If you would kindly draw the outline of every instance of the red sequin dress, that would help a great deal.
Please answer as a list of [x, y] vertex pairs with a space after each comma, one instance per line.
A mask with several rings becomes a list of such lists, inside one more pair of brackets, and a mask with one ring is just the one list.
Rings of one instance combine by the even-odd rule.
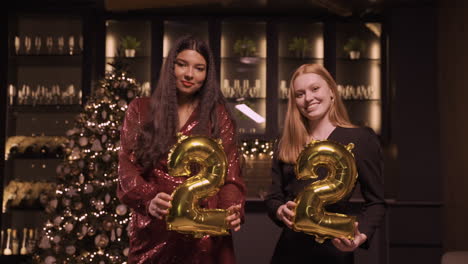
[[[117, 193], [120, 200], [133, 210], [129, 228], [130, 246], [128, 259], [130, 264], [169, 263], [201, 263], [199, 264], [235, 263], [235, 258], [231, 236], [207, 236], [197, 239], [190, 235], [186, 235], [173, 231], [167, 231], [165, 220], [159, 220], [147, 213], [149, 203], [159, 191], [171, 194], [174, 189], [186, 179], [181, 177], [171, 177], [168, 173], [167, 158], [160, 161], [158, 166], [152, 170], [152, 175], [145, 177], [141, 174], [142, 168], [135, 163], [132, 147], [136, 141], [138, 129], [149, 120], [149, 98], [134, 99], [129, 106], [121, 132], [121, 149], [119, 153], [119, 183]], [[224, 184], [216, 195], [205, 200], [200, 206], [208, 208], [218, 208], [225, 209], [232, 205], [242, 203], [242, 209], [245, 202], [245, 185], [240, 176], [239, 158], [236, 143], [234, 139], [234, 126], [226, 111], [225, 106], [219, 105], [217, 109], [223, 146], [228, 159], [228, 170]], [[194, 127], [198, 124], [197, 118], [197, 111], [194, 111], [184, 126], [179, 131], [186, 135], [190, 135]], [[241, 215], [243, 220], [243, 209]]]

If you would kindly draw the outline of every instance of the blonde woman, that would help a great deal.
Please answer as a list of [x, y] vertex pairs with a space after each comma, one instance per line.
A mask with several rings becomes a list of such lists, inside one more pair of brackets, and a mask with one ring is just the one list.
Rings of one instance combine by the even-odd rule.
[[[272, 258], [271, 263], [353, 263], [353, 252], [359, 247], [367, 248], [376, 229], [382, 221], [386, 208], [383, 185], [383, 165], [380, 144], [376, 135], [370, 128], [361, 128], [354, 125], [350, 122], [346, 109], [338, 93], [335, 81], [324, 67], [318, 64], [306, 64], [299, 67], [294, 73], [291, 79], [289, 95], [289, 100], [284, 129], [274, 156], [272, 168], [272, 184], [269, 192], [265, 200], [270, 218], [283, 229]], [[306, 187], [315, 180], [297, 180], [294, 171], [294, 166], [297, 158], [307, 143], [313, 140], [326, 140], [328, 139], [342, 144], [355, 143], [353, 151], [359, 175], [358, 180], [362, 195], [365, 201], [357, 218], [358, 224], [354, 239], [338, 238], [327, 240], [322, 244], [315, 242], [315, 237], [301, 232], [296, 232], [291, 229], [295, 206], [294, 199]], [[327, 211], [339, 213], [350, 214], [349, 196], [345, 199], [326, 207]], [[319, 171], [319, 179], [325, 176], [325, 171]]]

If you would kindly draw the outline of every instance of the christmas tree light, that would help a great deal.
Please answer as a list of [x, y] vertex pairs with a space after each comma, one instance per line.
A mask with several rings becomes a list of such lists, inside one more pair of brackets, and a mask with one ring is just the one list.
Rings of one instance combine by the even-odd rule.
[[101, 80], [84, 107], [84, 111], [77, 116], [74, 128], [67, 132], [68, 142], [66, 148], [64, 161], [57, 169], [57, 188], [54, 196], [50, 198], [45, 209], [48, 215], [48, 219], [43, 228], [43, 235], [39, 242], [38, 248], [33, 257], [34, 262], [41, 263], [125, 263], [129, 244], [126, 230], [130, 216], [130, 210], [116, 198], [116, 190], [118, 179], [118, 152], [120, 144], [120, 130], [128, 104], [142, 92], [135, 80], [127, 76], [125, 65], [119, 59], [113, 65], [114, 71], [107, 74], [105, 78]]

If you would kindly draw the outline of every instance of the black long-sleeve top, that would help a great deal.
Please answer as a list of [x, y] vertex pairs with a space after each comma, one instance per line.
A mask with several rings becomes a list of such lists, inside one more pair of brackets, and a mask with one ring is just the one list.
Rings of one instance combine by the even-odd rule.
[[[355, 146], [353, 151], [356, 162], [358, 174], [357, 185], [359, 184], [364, 203], [357, 217], [360, 232], [366, 234], [368, 240], [361, 246], [367, 248], [376, 229], [382, 221], [386, 210], [386, 204], [384, 200], [383, 175], [383, 160], [382, 153], [379, 141], [375, 133], [369, 128], [350, 128], [336, 127], [330, 135], [328, 139], [346, 145], [353, 142]], [[279, 206], [293, 199], [308, 185], [317, 180], [322, 179], [325, 175], [325, 171], [318, 171], [319, 179], [303, 180], [298, 180], [295, 175], [294, 168], [294, 164], [289, 164], [279, 160], [276, 151], [272, 163], [272, 184], [265, 201], [270, 218], [281, 227], [286, 226], [275, 216]], [[346, 214], [350, 214], [351, 210], [351, 206], [349, 200], [356, 188], [350, 194], [350, 195], [337, 203], [326, 206], [326, 211]]]

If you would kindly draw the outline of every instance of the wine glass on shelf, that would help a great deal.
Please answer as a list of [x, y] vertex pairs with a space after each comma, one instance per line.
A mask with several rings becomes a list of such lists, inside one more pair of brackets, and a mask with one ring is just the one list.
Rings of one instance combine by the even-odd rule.
[[11, 232], [11, 228], [8, 228], [7, 231], [7, 240], [5, 249], [3, 251], [3, 255], [12, 255], [11, 244], [10, 246]]
[[24, 98], [23, 94], [23, 90], [18, 90], [17, 104], [20, 105], [24, 104], [23, 103], [23, 98]]
[[281, 80], [280, 83], [280, 98], [283, 99], [287, 99], [288, 97], [288, 91], [287, 84], [286, 80]]
[[36, 106], [36, 103], [37, 105], [39, 100], [40, 98], [39, 99], [40, 92], [39, 94], [40, 87], [38, 84], [35, 89], [31, 89], [31, 97], [32, 105], [35, 106]]
[[42, 96], [42, 87], [41, 85], [37, 85], [35, 91], [32, 91], [32, 96], [33, 106], [39, 105], [42, 104], [43, 97]]
[[374, 99], [373, 95], [374, 91], [373, 87], [372, 85], [368, 85], [365, 90], [366, 92], [365, 91], [366, 97], [366, 99]]
[[50, 54], [52, 53], [53, 45], [53, 38], [51, 36], [47, 36], [46, 40], [46, 44], [49, 55]]
[[21, 247], [20, 252], [21, 255], [25, 255], [28, 254], [26, 247], [27, 230], [27, 228], [23, 228], [23, 232], [22, 243]]
[[25, 84], [23, 84], [21, 93], [22, 95], [22, 104], [27, 105], [31, 104], [30, 103], [31, 90], [29, 85]]
[[36, 54], [39, 54], [41, 49], [41, 38], [40, 36], [36, 36], [34, 39], [34, 45], [36, 52]]
[[360, 86], [356, 86], [352, 85], [351, 88], [352, 99], [356, 100], [360, 99]]
[[249, 88], [250, 90], [250, 84], [248, 79], [244, 79], [242, 83], [242, 92], [241, 96], [245, 98], [250, 97]]
[[31, 49], [31, 38], [29, 36], [25, 36], [24, 39], [25, 50], [26, 54], [30, 54], [29, 53]]
[[83, 50], [83, 37], [81, 34], [79, 37], [79, 47], [81, 53]]
[[75, 40], [74, 36], [70, 36], [68, 40], [69, 51], [69, 55], [73, 55], [74, 52]]
[[76, 103], [81, 104], [82, 102], [82, 91], [81, 88], [78, 92], [78, 102]]
[[18, 55], [20, 48], [21, 45], [20, 38], [19, 36], [15, 36], [14, 42], [15, 50], [15, 54]]
[[37, 103], [43, 105], [47, 104], [47, 90], [45, 86], [43, 85], [41, 85], [39, 89], [39, 94], [38, 99], [39, 97], [39, 103]]
[[64, 38], [63, 36], [59, 36], [57, 39], [57, 42], [59, 54], [62, 54], [63, 53], [64, 45]]
[[68, 104], [70, 104], [70, 105], [74, 103], [75, 92], [75, 88], [73, 84], [70, 84], [67, 89], [68, 99]]
[[52, 97], [52, 104], [56, 104], [55, 105], [59, 104], [60, 100], [59, 102], [60, 96], [60, 89], [59, 85], [52, 85], [51, 89], [53, 90], [51, 91]]
[[227, 94], [229, 84], [227, 79], [224, 79], [223, 81], [223, 85], [221, 87], [222, 94], [227, 98], [228, 98], [228, 92]]
[[14, 85], [10, 84], [9, 87], [8, 92], [9, 100], [9, 104], [12, 105], [14, 104], [14, 99], [16, 95], [16, 89]]
[[256, 95], [257, 97], [261, 97], [263, 95], [261, 94], [262, 88], [262, 83], [260, 79], [256, 79], [255, 82], [256, 91]]
[[235, 78], [233, 87], [234, 93], [233, 97], [238, 98], [239, 98], [243, 95], [241, 95], [241, 91], [240, 80]]

